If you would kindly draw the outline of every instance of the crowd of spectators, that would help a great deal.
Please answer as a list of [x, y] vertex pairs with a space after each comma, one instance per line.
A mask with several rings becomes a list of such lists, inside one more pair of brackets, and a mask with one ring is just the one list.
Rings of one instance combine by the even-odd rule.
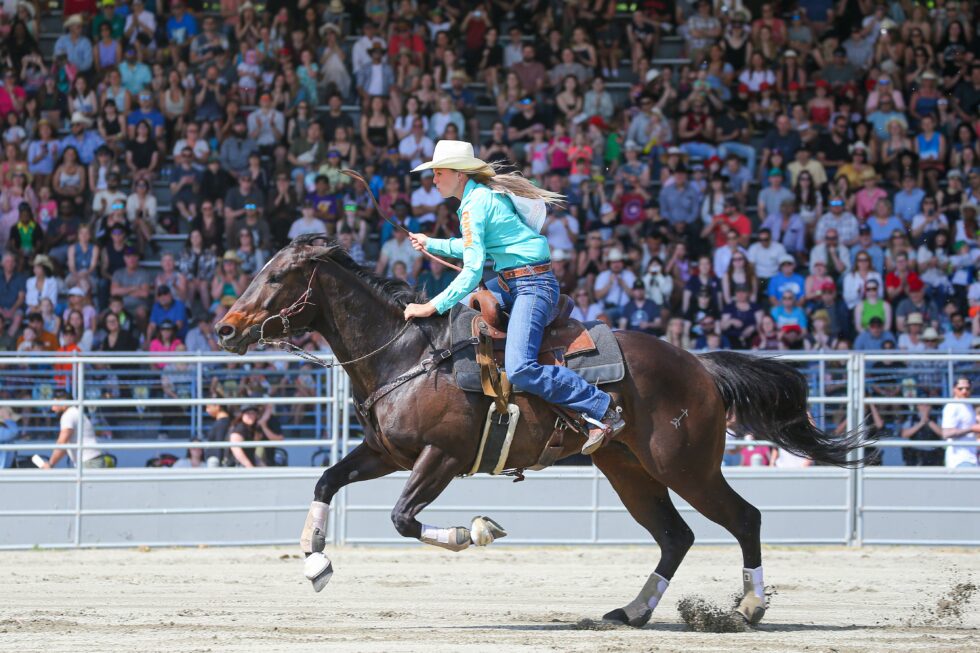
[[324, 233], [338, 238], [357, 260], [435, 294], [451, 281], [446, 270], [419, 257], [402, 234], [379, 219], [363, 191], [340, 172], [348, 167], [362, 171], [385, 212], [410, 229], [444, 237], [457, 233], [455, 206], [439, 196], [429, 176], [408, 175], [443, 138], [471, 141], [485, 161], [508, 161], [542, 186], [567, 195], [567, 206], [553, 210], [544, 226], [563, 291], [575, 298], [575, 316], [648, 332], [687, 348], [786, 350], [971, 350], [980, 338], [980, 66], [976, 3], [945, 0], [668, 1], [418, 0], [247, 2], [236, 0], [64, 0], [62, 34], [47, 48], [41, 26], [49, 7], [34, 0], [4, 0], [0, 21], [0, 126], [4, 148], [0, 164], [0, 347], [10, 350], [210, 350], [216, 347], [209, 325], [232, 304], [270, 255], [299, 234]]

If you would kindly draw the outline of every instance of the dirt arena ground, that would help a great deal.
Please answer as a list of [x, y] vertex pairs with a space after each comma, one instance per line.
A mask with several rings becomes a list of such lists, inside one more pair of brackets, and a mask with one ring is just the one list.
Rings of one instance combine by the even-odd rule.
[[[823, 651], [850, 652], [980, 651], [980, 595], [964, 601], [970, 590], [964, 583], [980, 583], [980, 551], [968, 549], [907, 548], [768, 547], [764, 555], [768, 583], [775, 589], [769, 613], [757, 630], [724, 634], [692, 632], [679, 616], [677, 602], [695, 594], [726, 608], [740, 585], [740, 558], [735, 547], [694, 547], [650, 624], [641, 630], [606, 626], [596, 621], [606, 611], [632, 600], [655, 563], [654, 547], [491, 547], [454, 554], [419, 545], [399, 548], [346, 548], [329, 551], [336, 575], [322, 593], [316, 595], [302, 575], [296, 548], [277, 548], [33, 551], [0, 553], [0, 650], [13, 652], [110, 651], [335, 651], [339, 652], [580, 651], [608, 653], [624, 651]], [[959, 583], [959, 596], [949, 596]]]

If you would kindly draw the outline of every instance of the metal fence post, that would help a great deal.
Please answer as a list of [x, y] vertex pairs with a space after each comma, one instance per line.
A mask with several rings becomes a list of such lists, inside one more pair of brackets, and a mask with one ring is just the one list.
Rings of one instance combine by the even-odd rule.
[[[854, 513], [855, 519], [853, 531], [853, 544], [860, 547], [863, 542], [864, 499], [863, 494], [864, 475], [862, 466], [851, 470], [851, 474], [854, 479]], [[867, 362], [863, 353], [858, 353], [858, 384], [856, 397], [857, 401], [856, 421], [853, 427], [857, 428], [863, 426], [865, 422], [866, 401], [865, 392], [867, 373]], [[857, 458], [863, 458], [866, 450], [862, 447], [857, 452]]]
[[84, 406], [85, 388], [85, 365], [84, 360], [76, 360], [71, 364], [76, 373], [78, 388], [75, 404], [79, 412], [79, 418], [75, 432], [76, 444], [76, 478], [74, 540], [74, 546], [77, 548], [81, 546], [81, 537], [83, 502], [83, 471], [82, 444], [84, 429], [85, 410]]
[[[328, 372], [321, 370], [314, 374], [314, 394], [319, 397], [326, 391], [324, 387], [324, 381]], [[322, 405], [318, 404], [314, 406], [314, 432], [318, 438], [323, 429], [322, 412]]]
[[[818, 362], [818, 370], [817, 391], [820, 397], [826, 397], [826, 362], [822, 357]], [[827, 408], [826, 404], [821, 403], [816, 406], [816, 411], [819, 416], [818, 424], [822, 425], [826, 425]]]
[[341, 435], [341, 402], [343, 398], [341, 390], [341, 371], [336, 367], [332, 367], [330, 371], [330, 395], [332, 398], [331, 409], [330, 432], [330, 438], [331, 438], [329, 463], [331, 466], [337, 463], [339, 459], [339, 442]]
[[[351, 395], [349, 378], [342, 368], [338, 368], [339, 381], [337, 394], [341, 402], [341, 424], [339, 437], [341, 438], [343, 455], [347, 454], [349, 448], [350, 426], [350, 409]], [[338, 544], [342, 545], [346, 543], [347, 529], [347, 503], [349, 485], [341, 490], [340, 499], [337, 505], [338, 522], [341, 527], [338, 533]]]
[[[203, 381], [203, 364], [197, 360], [195, 367], [195, 382], [198, 390], [195, 394], [197, 398], [203, 398], [204, 394]], [[195, 433], [196, 437], [201, 437], [203, 433], [203, 411], [200, 406], [194, 405], [192, 409], [194, 417]]]

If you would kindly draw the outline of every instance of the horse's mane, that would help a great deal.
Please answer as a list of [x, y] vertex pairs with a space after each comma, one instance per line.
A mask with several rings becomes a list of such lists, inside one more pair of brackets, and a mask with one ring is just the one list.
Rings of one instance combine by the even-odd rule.
[[410, 303], [425, 303], [427, 298], [424, 292], [417, 291], [405, 282], [377, 274], [371, 269], [357, 263], [337, 240], [318, 234], [304, 234], [292, 240], [291, 246], [308, 246], [317, 248], [316, 259], [328, 259], [358, 277], [383, 300], [395, 308], [402, 309]]

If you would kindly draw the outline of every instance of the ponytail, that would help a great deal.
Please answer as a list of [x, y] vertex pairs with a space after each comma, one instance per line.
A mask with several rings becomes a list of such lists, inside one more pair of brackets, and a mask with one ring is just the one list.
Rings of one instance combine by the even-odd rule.
[[529, 199], [544, 201], [548, 205], [560, 206], [565, 204], [566, 199], [563, 195], [546, 190], [535, 185], [517, 171], [501, 172], [508, 165], [498, 162], [493, 162], [478, 171], [465, 173], [471, 178], [478, 183], [486, 185], [492, 190], [506, 193]]

